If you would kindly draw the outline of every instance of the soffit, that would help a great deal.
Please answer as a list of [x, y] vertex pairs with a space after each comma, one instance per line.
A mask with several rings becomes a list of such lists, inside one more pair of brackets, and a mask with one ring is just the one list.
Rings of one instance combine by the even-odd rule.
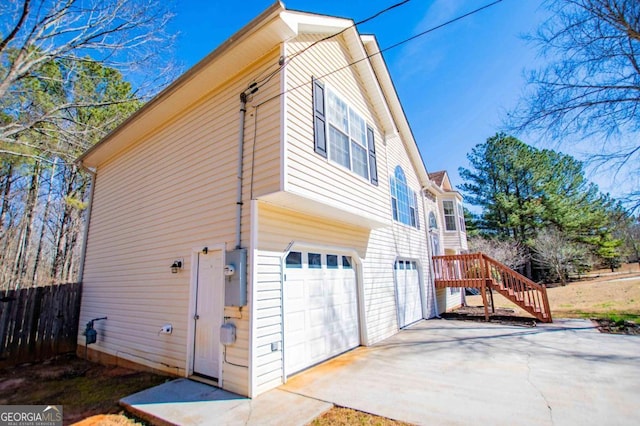
[[270, 51], [278, 44], [293, 35], [291, 28], [279, 16], [284, 9], [282, 4], [278, 2], [272, 6], [190, 69], [103, 139], [77, 159], [86, 167], [95, 168], [128, 146], [154, 131], [189, 107], [229, 81], [236, 73], [228, 70], [242, 71]]

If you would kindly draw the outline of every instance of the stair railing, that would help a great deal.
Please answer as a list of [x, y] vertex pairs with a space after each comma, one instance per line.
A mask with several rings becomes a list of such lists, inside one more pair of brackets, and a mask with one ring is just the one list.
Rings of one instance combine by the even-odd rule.
[[552, 319], [545, 285], [538, 284], [483, 253], [436, 256], [433, 257], [436, 287], [459, 287], [482, 288], [483, 300], [486, 315], [488, 315], [486, 297], [483, 290], [487, 287], [497, 290], [504, 296], [543, 322], [552, 322]]

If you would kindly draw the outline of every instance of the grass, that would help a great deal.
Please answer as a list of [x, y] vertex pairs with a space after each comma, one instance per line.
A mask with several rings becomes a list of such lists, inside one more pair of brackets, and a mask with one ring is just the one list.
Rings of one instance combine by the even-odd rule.
[[578, 317], [587, 319], [597, 317], [597, 318], [609, 320], [615, 323], [620, 324], [626, 321], [638, 324], [640, 324], [640, 314], [635, 313], [617, 312], [596, 313], [590, 312], [582, 312], [576, 311], [571, 313]]
[[[168, 378], [159, 375], [131, 370], [119, 367], [109, 367], [96, 364], [68, 355], [50, 362], [14, 367], [0, 371], [0, 405], [63, 405], [64, 424], [69, 424], [96, 415], [102, 415], [99, 423], [105, 425], [128, 424], [136, 424], [136, 421], [123, 415], [103, 416], [107, 414], [123, 413], [118, 404], [119, 399], [147, 388], [163, 383]], [[96, 424], [99, 422], [89, 422], [84, 425]]]
[[[631, 275], [599, 277], [595, 279], [572, 282], [565, 286], [550, 286], [547, 290], [551, 311], [554, 318], [596, 318], [609, 319], [613, 321], [623, 320], [640, 323], [640, 272]], [[497, 307], [514, 309], [520, 315], [528, 315], [524, 311], [494, 291], [495, 303]], [[467, 296], [467, 303], [471, 306], [482, 305], [481, 296]]]
[[368, 426], [408, 426], [412, 424], [365, 413], [347, 408], [336, 406], [326, 412], [322, 415], [312, 421], [309, 425], [312, 426], [349, 426], [353, 425]]
[[[0, 405], [63, 405], [64, 424], [73, 424], [77, 426], [122, 426], [145, 425], [145, 423], [123, 411], [117, 402], [123, 397], [165, 382], [168, 378], [164, 376], [117, 367], [110, 367], [85, 361], [69, 354], [48, 362], [21, 366], [0, 370]], [[344, 425], [383, 426], [400, 426], [409, 424], [340, 407], [334, 407], [312, 422], [313, 426]]]

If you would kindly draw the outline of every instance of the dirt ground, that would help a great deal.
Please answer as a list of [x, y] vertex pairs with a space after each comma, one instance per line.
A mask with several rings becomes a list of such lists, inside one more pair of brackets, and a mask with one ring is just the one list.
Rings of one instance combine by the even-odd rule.
[[[640, 304], [640, 271], [637, 264], [623, 266], [625, 268], [613, 274], [606, 270], [597, 271], [584, 277], [579, 281], [571, 282], [565, 286], [555, 285], [548, 286], [547, 291], [551, 311], [554, 318], [586, 318], [597, 319], [602, 332], [616, 332], [628, 334], [640, 334]], [[498, 315], [514, 316], [531, 318], [526, 312], [496, 292], [494, 292], [494, 299]], [[471, 310], [478, 308], [478, 314], [483, 316], [481, 296], [467, 296], [468, 309], [456, 312], [460, 314], [471, 315]]]
[[95, 415], [101, 415], [82, 423], [86, 426], [99, 424], [110, 425], [136, 424], [136, 421], [121, 415], [105, 416], [123, 412], [118, 403], [120, 398], [164, 382], [168, 377], [116, 367], [108, 367], [86, 361], [71, 354], [47, 362], [14, 367], [0, 370], [0, 405], [63, 405], [63, 424], [71, 424]]
[[[0, 405], [63, 405], [63, 421], [64, 425], [87, 426], [127, 426], [148, 424], [123, 411], [117, 402], [123, 397], [162, 383], [169, 379], [168, 377], [117, 367], [109, 367], [79, 359], [73, 353], [47, 362], [19, 366], [0, 370]], [[312, 422], [313, 426], [343, 425], [384, 426], [402, 426], [408, 424], [340, 407], [334, 407]]]

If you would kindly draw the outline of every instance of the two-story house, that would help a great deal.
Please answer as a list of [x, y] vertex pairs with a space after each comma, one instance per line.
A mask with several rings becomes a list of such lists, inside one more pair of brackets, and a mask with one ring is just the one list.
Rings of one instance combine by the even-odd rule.
[[[466, 253], [468, 249], [463, 206], [461, 194], [453, 188], [446, 170], [428, 173], [433, 185], [428, 189], [427, 196], [434, 201], [434, 212], [429, 218], [429, 238], [433, 255], [452, 255]], [[457, 307], [464, 303], [464, 291], [457, 287], [451, 287], [444, 289], [436, 289], [437, 303], [440, 312]]]
[[[221, 388], [252, 397], [281, 384], [292, 374], [355, 347], [379, 342], [419, 319], [434, 317], [438, 311], [431, 271], [430, 221], [445, 225], [449, 219], [437, 187], [429, 177], [374, 36], [360, 35], [351, 20], [287, 10], [277, 2], [192, 68], [81, 157], [78, 162], [93, 173], [93, 190], [82, 273], [83, 293], [81, 324], [100, 316], [108, 319], [95, 323], [99, 338], [88, 349], [89, 357], [107, 362], [133, 363], [178, 375], [215, 380]], [[446, 226], [440, 225], [445, 243], [448, 236]], [[77, 340], [84, 353], [84, 335]]]

